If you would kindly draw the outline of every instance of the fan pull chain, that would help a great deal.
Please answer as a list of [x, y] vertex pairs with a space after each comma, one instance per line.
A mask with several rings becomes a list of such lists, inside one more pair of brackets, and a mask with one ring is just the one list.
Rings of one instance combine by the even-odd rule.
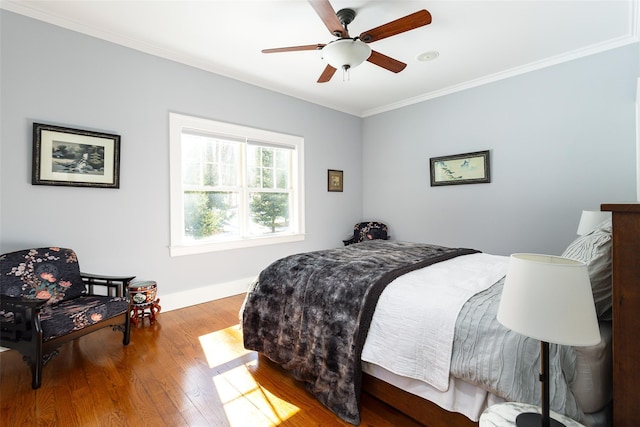
[[[348, 65], [343, 65], [342, 70], [342, 80], [343, 82], [348, 81], [350, 81], [350, 68], [352, 68]], [[345, 81], [345, 77], [346, 75], [346, 79]]]

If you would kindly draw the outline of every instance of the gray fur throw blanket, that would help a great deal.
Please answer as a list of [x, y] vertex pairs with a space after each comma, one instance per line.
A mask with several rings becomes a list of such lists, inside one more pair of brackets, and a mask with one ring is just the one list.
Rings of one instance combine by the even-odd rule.
[[340, 248], [292, 255], [276, 261], [262, 271], [247, 294], [241, 313], [245, 348], [260, 352], [287, 370], [297, 379], [304, 382], [308, 390], [322, 403], [342, 419], [357, 426], [360, 422], [361, 353], [378, 299], [386, 285], [401, 275], [432, 264], [459, 256], [479, 252], [471, 249], [448, 248], [425, 244], [372, 240]]

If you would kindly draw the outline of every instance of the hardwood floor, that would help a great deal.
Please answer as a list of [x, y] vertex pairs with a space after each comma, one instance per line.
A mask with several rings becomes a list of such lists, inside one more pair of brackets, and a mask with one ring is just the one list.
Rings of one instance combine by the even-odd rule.
[[[238, 314], [244, 295], [232, 297], [160, 314], [156, 324], [150, 326], [146, 318], [143, 327], [132, 327], [131, 344], [122, 347], [122, 334], [104, 329], [64, 345], [57, 356], [44, 367], [42, 387], [32, 391], [30, 370], [16, 351], [0, 352], [0, 424], [7, 426], [239, 426], [348, 426], [311, 396], [302, 385], [265, 358], [243, 348], [241, 332], [238, 326]], [[415, 422], [365, 393], [362, 397], [362, 426], [419, 426]]]

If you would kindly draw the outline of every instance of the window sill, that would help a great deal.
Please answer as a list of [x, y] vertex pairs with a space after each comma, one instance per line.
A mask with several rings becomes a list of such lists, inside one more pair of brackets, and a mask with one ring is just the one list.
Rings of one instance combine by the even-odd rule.
[[195, 243], [191, 245], [178, 245], [170, 247], [170, 254], [172, 257], [198, 254], [212, 252], [246, 248], [301, 241], [305, 240], [305, 234], [290, 234], [265, 237], [259, 237], [241, 240], [218, 242]]

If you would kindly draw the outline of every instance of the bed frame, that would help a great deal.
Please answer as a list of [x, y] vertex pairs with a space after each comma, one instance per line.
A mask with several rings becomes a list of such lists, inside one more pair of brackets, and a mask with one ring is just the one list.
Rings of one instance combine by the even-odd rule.
[[640, 394], [640, 371], [637, 360], [640, 349], [640, 341], [636, 338], [640, 327], [640, 203], [628, 203], [626, 204], [603, 204], [600, 209], [612, 212], [613, 224], [613, 259], [613, 321], [612, 325], [613, 339], [613, 427], [629, 427], [638, 425], [638, 401]]
[[[625, 203], [623, 204], [603, 204], [600, 209], [612, 212], [613, 224], [613, 348], [613, 414], [615, 427], [629, 427], [637, 425], [638, 396], [640, 396], [640, 372], [636, 360], [640, 350], [640, 341], [635, 337], [640, 329], [640, 263], [640, 203]], [[473, 427], [478, 425], [461, 414], [447, 411], [433, 403], [397, 388], [383, 381], [363, 373], [363, 390], [394, 407], [427, 427]]]

